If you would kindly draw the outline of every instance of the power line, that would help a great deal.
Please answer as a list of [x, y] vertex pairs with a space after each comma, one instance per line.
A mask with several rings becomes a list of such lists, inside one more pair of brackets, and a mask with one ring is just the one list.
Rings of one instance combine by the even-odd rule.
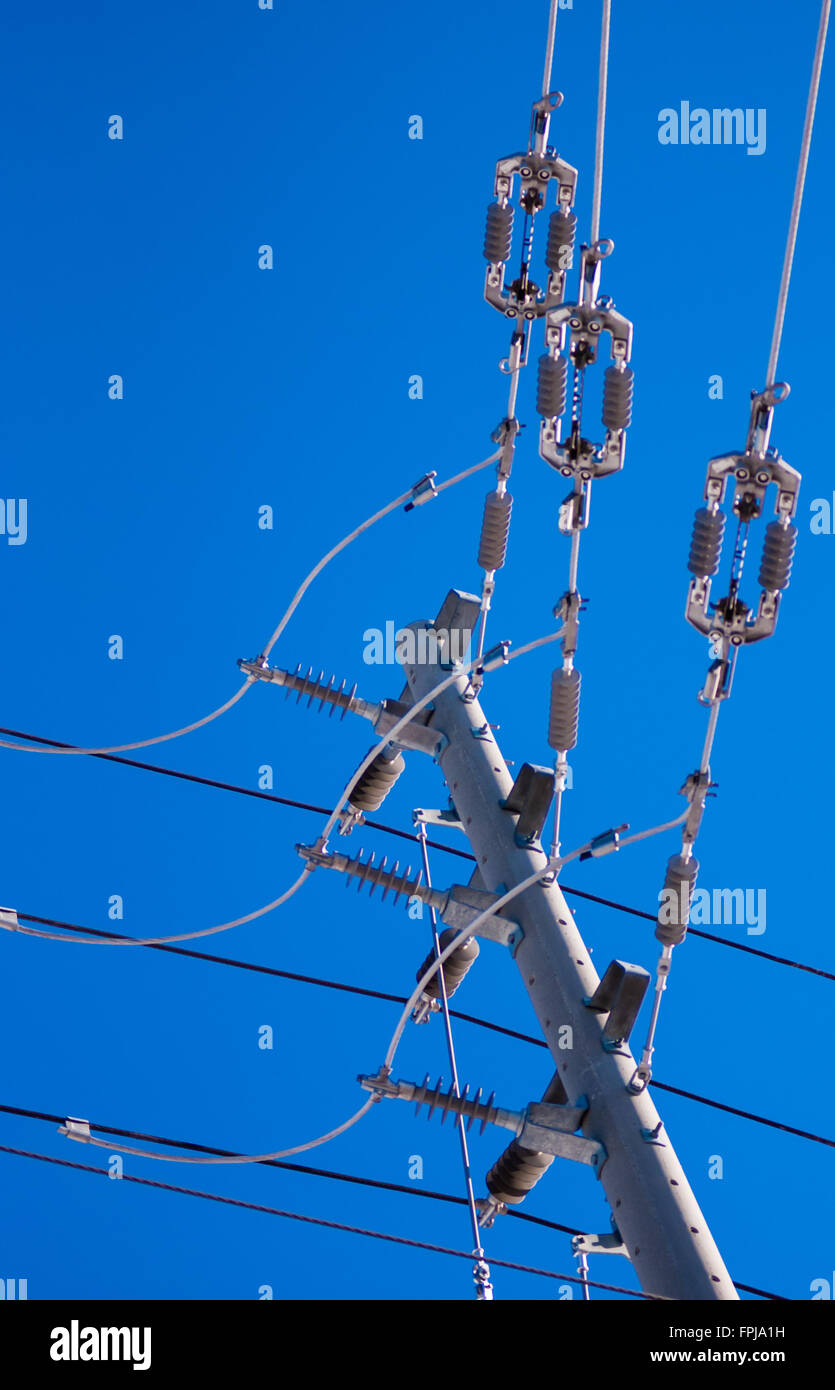
[[776, 311], [770, 348], [765, 387], [773, 386], [783, 329], [800, 214], [810, 149], [819, 84], [830, 10], [830, 0], [822, 0], [820, 16], [804, 122], [804, 126], [799, 157]]
[[[472, 1253], [451, 1248], [289, 1211], [216, 1194], [140, 1177], [123, 1172], [119, 1180], [202, 1199], [344, 1232], [472, 1261]], [[505, 1260], [493, 1259], [492, 1264], [515, 1271], [572, 1283], [587, 1283], [593, 1287], [649, 1301], [667, 1301], [660, 1296], [597, 1281], [581, 1280], [577, 1277]], [[0, 1144], [0, 1152], [53, 1164], [78, 1171], [109, 1177], [107, 1170], [84, 1164]]]
[[[263, 1159], [259, 1165], [393, 1192], [437, 1200], [456, 1205], [466, 1205], [468, 1198], [374, 1178], [349, 1174], [276, 1159]], [[210, 1154], [234, 1156], [234, 1151], [212, 1146], [90, 1122], [90, 1128], [100, 1133], [158, 1144], [162, 1146], [187, 1149]], [[61, 1125], [67, 1120], [65, 1116], [0, 1104], [0, 1113]], [[573, 1236], [581, 1233], [575, 1228], [527, 1213], [509, 1210], [506, 1215]]]
[[[168, 945], [158, 944], [150, 948], [292, 981], [404, 1005], [408, 997], [301, 974], [259, 964]], [[829, 1147], [835, 1147], [835, 1141], [797, 1127], [785, 1124], [653, 1079], [652, 1086], [693, 1101]], [[547, 1050], [547, 1044], [544, 1040], [455, 1009], [450, 1009], [451, 1017]], [[50, 919], [19, 913], [20, 917], [50, 926], [98, 935], [115, 937], [117, 934]]]
[[[332, 808], [302, 801], [259, 790], [111, 754], [97, 753], [90, 756], [178, 779], [259, 799], [327, 817], [332, 814]], [[704, 931], [691, 925], [687, 934], [835, 982], [835, 973], [765, 951], [747, 944]], [[654, 923], [657, 915], [563, 884], [562, 892]], [[413, 833], [364, 817], [362, 824], [370, 830], [391, 835], [414, 843]], [[0, 733], [56, 747], [73, 746], [26, 732], [0, 726]], [[427, 838], [427, 846], [437, 851], [475, 863], [475, 858], [471, 853]], [[70, 925], [19, 912], [24, 919], [64, 927]], [[85, 928], [74, 928], [78, 930], [93, 930]]]
[[775, 1129], [830, 1147], [835, 1149], [835, 1140], [824, 1137], [796, 1127], [787, 1125], [723, 1103], [706, 1099], [686, 1090], [653, 1080], [650, 1084], [659, 1089], [693, 1100]]
[[[349, 780], [320, 833], [318, 843], [323, 848], [344, 807], [349, 804], [352, 791], [375, 760], [391, 742], [395, 742], [409, 723], [460, 677], [478, 666], [480, 671], [494, 671], [527, 654], [559, 639], [558, 630], [529, 641], [510, 652], [508, 642], [503, 642], [484, 658], [475, 658], [445, 677], [419, 699], [414, 700], [365, 757]], [[276, 898], [247, 914], [209, 927], [165, 937], [139, 939], [118, 935], [102, 940], [90, 940], [83, 936], [56, 936], [30, 927], [17, 927], [19, 931], [30, 936], [75, 944], [108, 945], [121, 947], [144, 946], [195, 939], [227, 931], [254, 921], [284, 905], [308, 881], [310, 865], [306, 864], [292, 885]], [[490, 916], [498, 908], [495, 903], [484, 915]], [[573, 854], [563, 858], [562, 863], [574, 858]], [[110, 750], [81, 750], [90, 753]], [[62, 751], [56, 748], [38, 751]]]
[[[247, 796], [330, 817], [333, 808], [305, 802], [271, 793], [221, 781], [112, 754], [96, 753], [92, 757]], [[70, 748], [72, 745], [26, 732], [0, 726], [0, 733], [37, 743], [57, 747]], [[414, 845], [414, 834], [364, 817], [362, 824], [372, 829], [405, 839]], [[427, 845], [442, 852], [472, 861], [474, 856], [465, 851], [427, 839]]]
[[[254, 683], [253, 676], [248, 676], [230, 699], [201, 719], [160, 736], [130, 743], [101, 748], [94, 748], [43, 740], [53, 746], [35, 749], [22, 744], [13, 744], [0, 740], [0, 746], [20, 751], [95, 756], [122, 752], [150, 746], [178, 738], [209, 724], [226, 712], [244, 696]], [[267, 656], [285, 628], [309, 586], [332, 559], [369, 528], [403, 504], [414, 503], [423, 484], [433, 478], [435, 474], [423, 479], [387, 504], [349, 533], [317, 563], [302, 582], [263, 650], [263, 657]], [[432, 496], [462, 481], [474, 473], [494, 462], [499, 454], [495, 453], [477, 464], [456, 474], [442, 485], [432, 487]]]
[[599, 237], [600, 212], [601, 208], [603, 163], [608, 67], [611, 0], [603, 0], [599, 65], [595, 150], [595, 158], [590, 241], [595, 244]]
[[[350, 1174], [280, 1160], [264, 1159], [261, 1165], [361, 1186], [463, 1206], [468, 1205], [466, 1197]], [[214, 1154], [229, 1155], [234, 1152], [215, 1147], [117, 1127], [103, 1125], [90, 1121], [90, 1127], [100, 1133]], [[504, 1215], [515, 1219], [572, 1236], [581, 1234], [579, 1229], [528, 1213], [509, 1208]], [[46, 1112], [0, 1104], [0, 1113], [61, 1125], [66, 1117]], [[782, 1300], [784, 1296], [771, 1293], [749, 1285], [736, 1282], [736, 1288], [773, 1300]], [[23, 1152], [4, 1148], [0, 1145], [0, 1151]]]
[[[835, 982], [835, 973], [771, 953], [755, 947], [710, 933], [688, 925], [688, 935], [693, 936], [732, 948], [767, 960], [830, 980]], [[575, 888], [561, 885], [564, 893], [585, 899], [655, 923], [658, 916]]]

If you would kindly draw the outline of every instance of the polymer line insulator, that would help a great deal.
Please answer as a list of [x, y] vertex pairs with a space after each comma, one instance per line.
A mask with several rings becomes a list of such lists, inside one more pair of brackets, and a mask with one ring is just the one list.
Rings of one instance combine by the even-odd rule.
[[628, 366], [621, 370], [614, 366], [610, 366], [605, 370], [602, 412], [603, 425], [612, 431], [626, 429], [631, 423], [634, 372]]
[[488, 206], [483, 250], [484, 258], [493, 263], [506, 261], [510, 255], [514, 220], [514, 208], [510, 205], [504, 206], [494, 201]]
[[725, 515], [720, 511], [711, 511], [707, 508], [701, 508], [695, 513], [688, 564], [689, 571], [700, 578], [716, 575], [719, 565], [726, 521]]
[[565, 412], [567, 396], [567, 360], [561, 356], [553, 357], [547, 354], [540, 356], [538, 365], [536, 409], [539, 414], [548, 419], [561, 416]]
[[772, 591], [782, 590], [788, 588], [797, 536], [797, 528], [791, 523], [785, 528], [777, 521], [771, 521], [766, 528], [765, 539], [758, 582], [764, 589]]
[[572, 211], [567, 214], [558, 211], [551, 214], [545, 258], [546, 264], [550, 270], [563, 271], [570, 268], [572, 257], [565, 254], [564, 247], [573, 249], [576, 233], [577, 217]]
[[686, 935], [690, 905], [700, 863], [695, 858], [685, 859], [678, 853], [668, 860], [664, 886], [661, 897], [655, 934], [657, 939], [665, 945], [672, 946], [680, 944]]
[[363, 850], [354, 859], [338, 853], [334, 854], [319, 850], [311, 846], [297, 845], [296, 849], [303, 858], [314, 867], [323, 867], [345, 874], [347, 886], [352, 879], [358, 879], [360, 890], [365, 882], [370, 885], [370, 896], [378, 886], [382, 888], [382, 900], [393, 891], [395, 904], [402, 894], [419, 899], [440, 913], [445, 909], [449, 894], [431, 888], [422, 883], [420, 875], [413, 878], [410, 866], [401, 874], [399, 861], [395, 861], [390, 869], [386, 855], [378, 864], [374, 852], [367, 861], [362, 858]]
[[577, 669], [565, 670], [561, 668], [554, 672], [552, 678], [548, 741], [551, 748], [561, 751], [573, 749], [577, 744], [581, 677]]
[[498, 1109], [494, 1106], [495, 1092], [491, 1092], [486, 1101], [481, 1102], [482, 1088], [478, 1088], [473, 1097], [469, 1099], [469, 1083], [465, 1083], [458, 1097], [454, 1093], [454, 1082], [445, 1094], [442, 1090], [442, 1079], [439, 1079], [434, 1088], [429, 1086], [429, 1075], [427, 1074], [422, 1085], [414, 1087], [411, 1099], [416, 1103], [416, 1115], [424, 1104], [428, 1106], [427, 1120], [431, 1118], [435, 1109], [440, 1108], [442, 1112], [441, 1124], [445, 1123], [447, 1113], [461, 1114], [467, 1118], [467, 1132], [471, 1128], [474, 1121], [480, 1121], [480, 1134], [484, 1132], [487, 1124], [496, 1122], [500, 1117]]
[[[425, 994], [432, 998], [439, 998], [441, 993], [439, 975], [442, 971], [448, 999], [452, 996], [479, 955], [479, 945], [474, 937], [466, 940], [450, 954], [424, 987]], [[442, 952], [459, 932], [456, 928], [449, 927], [440, 934], [439, 942]], [[420, 980], [424, 974], [436, 960], [434, 949], [427, 956], [416, 973], [416, 980]]]
[[514, 1139], [488, 1172], [486, 1183], [489, 1192], [496, 1200], [509, 1205], [520, 1204], [554, 1162], [554, 1156], [530, 1150], [521, 1146], [518, 1140]]
[[378, 810], [395, 783], [405, 768], [405, 762], [401, 753], [396, 751], [388, 757], [384, 749], [374, 760], [364, 772], [350, 794], [350, 802], [353, 807], [364, 812]]
[[504, 565], [506, 556], [513, 497], [507, 492], [501, 495], [492, 490], [486, 495], [478, 555], [478, 564], [486, 571], [496, 571]]

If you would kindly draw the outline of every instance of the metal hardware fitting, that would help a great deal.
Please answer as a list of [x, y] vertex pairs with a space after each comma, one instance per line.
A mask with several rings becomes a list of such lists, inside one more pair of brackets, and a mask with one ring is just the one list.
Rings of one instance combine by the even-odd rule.
[[59, 1126], [58, 1132], [68, 1138], [82, 1142], [88, 1142], [91, 1138], [90, 1127], [90, 1123], [84, 1119], [72, 1117], [68, 1117], [63, 1126]]
[[644, 968], [614, 959], [607, 968], [593, 995], [583, 1000], [587, 1007], [593, 1012], [609, 1014], [602, 1033], [603, 1047], [613, 1051], [628, 1040], [650, 982], [650, 974]]
[[457, 1096], [452, 1086], [447, 1094], [442, 1092], [440, 1079], [434, 1088], [430, 1088], [428, 1074], [422, 1085], [403, 1081], [392, 1081], [389, 1074], [382, 1071], [376, 1075], [359, 1075], [358, 1080], [363, 1088], [382, 1098], [402, 1099], [416, 1102], [418, 1112], [423, 1104], [429, 1107], [428, 1119], [435, 1110], [462, 1115], [468, 1118], [468, 1130], [476, 1120], [481, 1121], [481, 1132], [490, 1123], [513, 1132], [524, 1148], [565, 1158], [591, 1166], [599, 1173], [607, 1156], [604, 1146], [597, 1141], [575, 1134], [589, 1108], [585, 1097], [575, 1106], [535, 1103], [528, 1105], [524, 1111], [513, 1111], [494, 1106], [494, 1092], [482, 1104], [480, 1088], [470, 1100], [468, 1083]]

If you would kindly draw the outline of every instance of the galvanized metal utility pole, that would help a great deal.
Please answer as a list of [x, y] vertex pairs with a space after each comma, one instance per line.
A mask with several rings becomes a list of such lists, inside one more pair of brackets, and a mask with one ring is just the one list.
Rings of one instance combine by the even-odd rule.
[[[628, 1088], [636, 1066], [629, 1045], [606, 1034], [606, 1008], [588, 1006], [601, 982], [558, 884], [546, 880], [527, 889], [504, 910], [522, 929], [512, 951], [564, 1087], [568, 1105], [582, 1110], [581, 1135], [604, 1146], [605, 1158], [597, 1170], [617, 1229], [645, 1292], [678, 1300], [732, 1300], [738, 1296], [648, 1091], [636, 1094]], [[548, 859], [537, 840], [518, 835], [518, 797], [505, 805], [515, 785], [468, 676], [464, 675], [435, 699], [428, 727], [439, 739], [436, 755], [461, 825], [470, 841], [478, 866], [473, 886], [502, 894], [544, 866]], [[418, 700], [442, 681], [452, 668], [444, 662], [444, 646], [425, 641], [414, 645], [431, 659], [404, 667], [412, 699]], [[481, 602], [471, 595], [451, 593], [442, 611], [447, 628], [471, 629]], [[410, 624], [415, 633], [440, 626], [440, 620]]]

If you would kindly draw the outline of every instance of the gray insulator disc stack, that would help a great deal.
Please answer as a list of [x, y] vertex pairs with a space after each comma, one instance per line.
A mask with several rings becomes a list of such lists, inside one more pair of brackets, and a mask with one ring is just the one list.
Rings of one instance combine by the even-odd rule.
[[388, 759], [381, 752], [363, 773], [350, 795], [350, 804], [360, 811], [376, 811], [380, 807], [396, 781], [404, 770], [405, 764], [402, 754], [398, 752], [393, 758]]
[[507, 492], [501, 495], [492, 490], [486, 495], [478, 555], [478, 564], [486, 571], [494, 571], [499, 569], [505, 564], [512, 507], [512, 496]]
[[566, 751], [576, 746], [578, 731], [581, 675], [576, 669], [569, 670], [559, 669], [553, 673], [552, 679], [548, 743], [555, 750]]
[[765, 589], [774, 591], [786, 589], [789, 583], [798, 529], [791, 523], [785, 528], [777, 521], [772, 521], [766, 528], [765, 540], [758, 582]]
[[665, 945], [679, 945], [686, 935], [690, 905], [699, 867], [698, 861], [694, 858], [686, 860], [680, 855], [673, 855], [668, 862], [663, 891], [660, 903], [655, 936]]
[[[444, 981], [448, 998], [452, 996], [479, 955], [479, 946], [474, 937], [462, 943], [443, 963], [439, 970], [443, 972]], [[439, 976], [440, 972], [436, 971], [425, 986], [424, 991], [430, 998], [439, 998], [441, 994]], [[418, 982], [437, 958], [433, 949], [428, 955], [418, 970], [415, 977]], [[448, 928], [440, 934], [439, 943], [442, 951], [458, 933], [457, 928]]]
[[575, 240], [577, 219], [573, 211], [565, 215], [561, 212], [554, 212], [551, 216], [545, 258], [546, 264], [550, 270], [564, 271], [570, 268], [573, 257], [565, 254], [564, 248], [573, 248]]
[[719, 565], [726, 521], [725, 515], [720, 511], [712, 512], [707, 508], [701, 508], [695, 513], [688, 564], [688, 570], [697, 577], [707, 577], [716, 575]]
[[488, 205], [485, 232], [483, 254], [489, 262], [502, 262], [507, 260], [511, 250], [514, 215], [513, 206], [502, 206], [495, 202]]
[[610, 430], [620, 430], [625, 429], [631, 424], [634, 372], [627, 366], [621, 371], [615, 366], [609, 366], [604, 375], [604, 384], [602, 414], [603, 425]]
[[539, 358], [538, 367], [536, 408], [538, 413], [547, 419], [561, 416], [565, 412], [567, 395], [567, 360], [561, 356], [553, 357], [545, 353]]
[[553, 1156], [523, 1148], [515, 1138], [490, 1170], [486, 1179], [487, 1189], [495, 1199], [509, 1205], [520, 1204], [555, 1160]]

